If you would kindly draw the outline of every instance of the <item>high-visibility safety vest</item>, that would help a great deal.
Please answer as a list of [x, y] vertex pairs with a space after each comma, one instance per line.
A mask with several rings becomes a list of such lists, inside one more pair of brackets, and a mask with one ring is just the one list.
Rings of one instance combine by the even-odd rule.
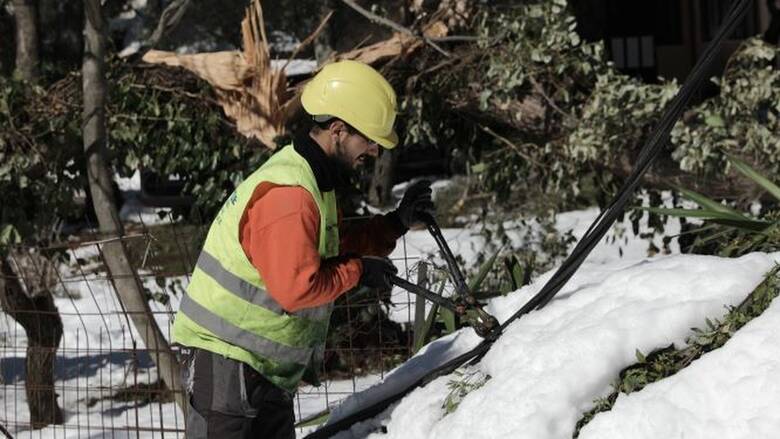
[[[212, 224], [173, 326], [173, 340], [179, 344], [204, 349], [250, 365], [276, 385], [291, 392], [295, 390], [307, 367], [315, 365], [321, 360], [332, 308], [329, 304], [288, 313], [266, 291], [265, 284], [258, 271], [249, 261], [239, 241], [239, 224], [246, 207], [256, 187], [263, 182], [304, 187], [312, 196], [320, 212], [319, 254], [323, 258], [337, 256], [339, 248], [336, 198], [333, 190], [321, 194], [310, 164], [289, 145], [272, 156], [256, 171], [238, 186], [222, 207]], [[274, 238], [284, 240], [283, 235]]]

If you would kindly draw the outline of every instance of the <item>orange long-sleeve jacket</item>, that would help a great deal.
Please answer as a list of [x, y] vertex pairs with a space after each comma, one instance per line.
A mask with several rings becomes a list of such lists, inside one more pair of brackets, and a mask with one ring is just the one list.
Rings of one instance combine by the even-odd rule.
[[[301, 186], [281, 186], [266, 182], [258, 186], [248, 204], [240, 224], [240, 242], [249, 260], [259, 272], [266, 284], [267, 291], [286, 311], [291, 312], [335, 301], [339, 296], [358, 284], [362, 272], [361, 255], [386, 256], [394, 249], [396, 240], [407, 230], [394, 215], [378, 215], [366, 220], [343, 222], [339, 217], [340, 247], [340, 256], [321, 260], [318, 250], [320, 218], [318, 208], [311, 194]], [[324, 154], [314, 142], [298, 138], [295, 143], [296, 150], [310, 162], [322, 190], [330, 190], [327, 170], [322, 169]]]

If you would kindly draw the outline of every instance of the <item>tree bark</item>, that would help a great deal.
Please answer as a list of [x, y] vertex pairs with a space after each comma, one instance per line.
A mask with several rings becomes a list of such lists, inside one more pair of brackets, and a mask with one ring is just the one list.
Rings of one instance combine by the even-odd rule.
[[369, 201], [372, 205], [379, 206], [384, 206], [390, 203], [392, 195], [392, 191], [393, 173], [396, 155], [395, 150], [385, 150], [381, 156], [377, 160], [374, 167], [374, 171], [369, 191]]
[[15, 32], [16, 42], [16, 58], [15, 75], [22, 79], [32, 82], [36, 80], [38, 75], [39, 59], [39, 44], [37, 20], [37, 0], [13, 0], [14, 16], [16, 28]]
[[[118, 215], [111, 187], [111, 175], [106, 159], [107, 133], [105, 108], [107, 92], [105, 73], [106, 24], [99, 0], [84, 0], [85, 12], [85, 47], [82, 71], [84, 103], [83, 122], [83, 144], [87, 159], [87, 174], [95, 212], [101, 233], [107, 237], [120, 237], [125, 234]], [[178, 361], [154, 319], [140, 280], [130, 263], [123, 240], [117, 239], [103, 244], [102, 253], [111, 278], [125, 312], [129, 316], [158, 369], [159, 375], [169, 388], [175, 392], [176, 399], [183, 411], [187, 409], [181, 389]]]
[[14, 272], [8, 260], [4, 257], [0, 257], [0, 304], [5, 312], [23, 327], [28, 339], [25, 379], [26, 396], [30, 413], [30, 423], [35, 430], [53, 424], [63, 424], [63, 415], [57, 401], [57, 395], [54, 388], [54, 363], [56, 352], [63, 334], [63, 327], [61, 319], [52, 297], [48, 292], [31, 297], [26, 294], [20, 282], [20, 274]]

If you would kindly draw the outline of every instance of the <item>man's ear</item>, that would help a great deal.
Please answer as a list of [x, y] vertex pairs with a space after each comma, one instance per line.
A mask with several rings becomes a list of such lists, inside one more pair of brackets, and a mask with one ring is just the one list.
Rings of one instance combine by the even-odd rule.
[[329, 125], [328, 130], [335, 143], [339, 143], [339, 139], [342, 132], [347, 132], [347, 127], [346, 123], [341, 120], [336, 119]]
[[336, 119], [329, 125], [328, 129], [331, 133], [336, 135], [338, 136], [341, 132], [346, 130], [347, 128], [346, 124], [341, 120], [340, 119]]

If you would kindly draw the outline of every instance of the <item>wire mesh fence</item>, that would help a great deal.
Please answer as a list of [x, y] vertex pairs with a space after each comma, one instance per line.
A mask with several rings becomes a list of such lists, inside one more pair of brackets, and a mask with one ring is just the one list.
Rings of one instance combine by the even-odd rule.
[[[205, 227], [180, 223], [167, 218], [152, 223], [142, 221], [128, 227], [122, 242], [133, 268], [131, 273], [110, 273], [104, 251], [110, 241], [81, 233], [79, 238], [64, 242], [18, 246], [2, 258], [0, 332], [0, 433], [16, 437], [183, 437], [186, 421], [175, 401], [177, 396], [161, 379], [156, 363], [171, 350], [147, 346], [132, 317], [117, 295], [114, 282], [124, 276], [136, 276], [150, 305], [149, 313], [167, 340], [171, 340], [171, 330], [178, 304], [185, 291], [205, 233]], [[294, 398], [297, 421], [313, 419], [344, 398], [381, 380], [387, 372], [409, 357], [413, 349], [412, 323], [415, 315], [415, 300], [408, 293], [361, 290], [343, 295], [335, 305], [319, 387], [303, 384]], [[393, 258], [406, 279], [415, 280], [420, 256], [407, 253], [405, 241], [400, 240]], [[172, 355], [179, 355], [180, 347], [171, 345]]]

